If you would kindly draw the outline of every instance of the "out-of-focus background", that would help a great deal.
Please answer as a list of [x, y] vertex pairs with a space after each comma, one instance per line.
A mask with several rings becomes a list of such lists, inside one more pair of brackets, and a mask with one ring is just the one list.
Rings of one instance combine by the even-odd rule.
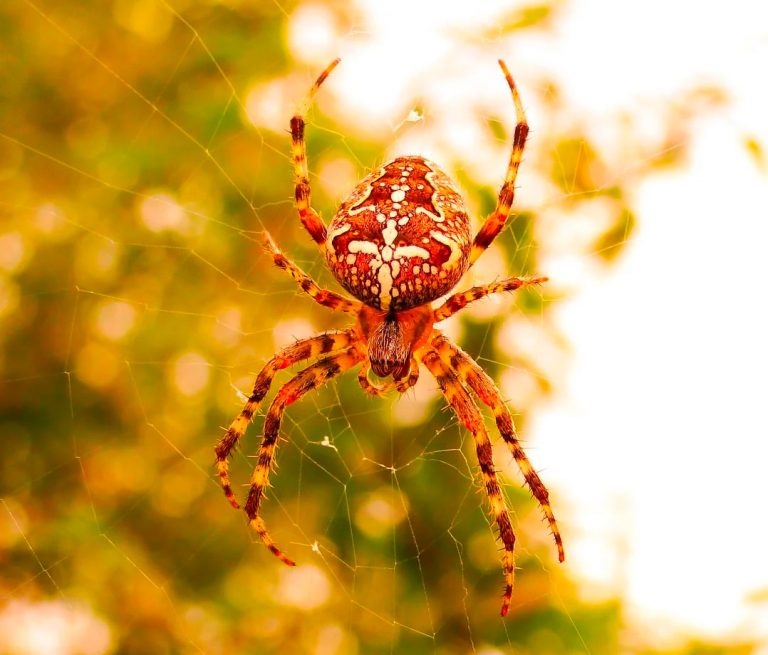
[[[383, 2], [132, 0], [87, 3], [15, 0], [0, 7], [0, 495], [0, 652], [15, 655], [138, 653], [478, 654], [768, 653], [768, 532], [765, 515], [767, 321], [762, 310], [768, 230], [768, 101], [763, 78], [768, 55], [768, 14], [759, 4], [742, 0], [720, 6], [689, 2]], [[319, 71], [336, 55], [343, 58], [310, 111], [307, 133], [314, 206], [328, 219], [358, 178], [390, 156], [419, 153], [438, 161], [462, 186], [476, 223], [492, 210], [509, 154], [515, 112], [496, 60], [503, 56], [516, 77], [532, 131], [519, 179], [514, 220], [463, 281], [462, 288], [514, 274], [547, 273], [552, 281], [539, 290], [482, 301], [444, 327], [496, 380], [513, 410], [530, 457], [548, 485], [565, 540], [567, 562], [558, 566], [548, 531], [502, 443], [494, 443], [518, 537], [518, 578], [509, 617], [499, 618], [501, 582], [498, 548], [477, 476], [471, 439], [458, 425], [427, 375], [403, 398], [368, 400], [351, 374], [288, 409], [265, 515], [274, 537], [300, 565], [290, 571], [268, 554], [225, 500], [214, 477], [212, 449], [271, 353], [294, 339], [345, 325], [345, 318], [317, 306], [267, 261], [258, 244], [265, 229], [321, 284], [338, 289], [294, 214], [287, 125]], [[231, 467], [240, 494], [254, 463], [262, 421], [258, 415]]]

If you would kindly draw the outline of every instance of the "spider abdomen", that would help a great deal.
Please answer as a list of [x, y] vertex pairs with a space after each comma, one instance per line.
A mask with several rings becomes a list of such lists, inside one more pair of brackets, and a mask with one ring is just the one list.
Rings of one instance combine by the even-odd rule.
[[471, 246], [469, 220], [463, 199], [450, 178], [433, 163], [421, 157], [399, 157], [365, 177], [342, 204], [327, 231], [326, 256], [333, 274], [345, 289], [367, 305], [383, 310], [404, 310], [427, 303], [447, 293], [459, 280], [467, 268]]

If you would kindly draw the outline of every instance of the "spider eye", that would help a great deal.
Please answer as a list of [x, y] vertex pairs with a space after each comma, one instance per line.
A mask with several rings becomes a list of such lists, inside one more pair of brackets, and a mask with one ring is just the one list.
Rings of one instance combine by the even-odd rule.
[[395, 316], [388, 316], [372, 333], [369, 340], [369, 359], [371, 363], [371, 367], [375, 374], [381, 377], [393, 375], [394, 379], [401, 379], [409, 370], [409, 352], [404, 339], [402, 330]]

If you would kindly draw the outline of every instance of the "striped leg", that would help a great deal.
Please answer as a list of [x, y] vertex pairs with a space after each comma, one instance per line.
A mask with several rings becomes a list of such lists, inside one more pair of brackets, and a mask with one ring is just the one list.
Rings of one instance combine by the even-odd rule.
[[273, 379], [277, 372], [301, 361], [339, 350], [349, 346], [355, 338], [353, 329], [336, 332], [328, 332], [309, 338], [301, 340], [283, 349], [271, 358], [259, 373], [252, 392], [240, 414], [233, 421], [215, 448], [218, 473], [223, 490], [231, 505], [238, 510], [239, 505], [232, 490], [228, 470], [228, 457], [245, 432], [257, 408], [269, 390]]
[[294, 165], [295, 189], [295, 200], [300, 219], [312, 238], [320, 247], [324, 248], [326, 236], [326, 227], [318, 213], [310, 205], [310, 186], [306, 154], [306, 146], [304, 137], [305, 123], [305, 115], [320, 86], [341, 60], [336, 59], [322, 72], [313, 85], [301, 110], [291, 118], [290, 124], [292, 139], [292, 153]]
[[493, 381], [469, 355], [441, 334], [432, 341], [432, 345], [439, 353], [442, 359], [477, 395], [481, 401], [493, 411], [497, 426], [504, 440], [508, 445], [533, 495], [540, 505], [548, 521], [558, 552], [558, 560], [564, 562], [564, 549], [559, 529], [550, 504], [548, 491], [532, 466], [516, 436], [512, 417]]
[[504, 183], [500, 191], [496, 209], [486, 220], [474, 240], [470, 257], [470, 265], [472, 265], [495, 238], [503, 228], [507, 220], [514, 199], [515, 183], [529, 129], [516, 85], [506, 65], [503, 60], [499, 60], [499, 64], [505, 76], [511, 91], [516, 113], [517, 123], [515, 128], [512, 151]]
[[264, 521], [259, 515], [260, 504], [267, 486], [282, 417], [285, 409], [308, 392], [317, 388], [329, 380], [351, 368], [362, 360], [364, 356], [353, 346], [342, 351], [322, 359], [300, 372], [279, 390], [268, 411], [265, 420], [263, 437], [259, 452], [258, 461], [252, 476], [250, 490], [245, 508], [250, 524], [270, 551], [288, 566], [295, 566], [294, 562], [284, 555], [268, 534]]
[[500, 292], [513, 291], [524, 286], [542, 283], [548, 281], [548, 277], [538, 276], [540, 277], [520, 278], [511, 278], [481, 286], [473, 287], [466, 291], [454, 294], [447, 299], [439, 308], [435, 310], [435, 322], [443, 320], [451, 316], [461, 310], [468, 304], [491, 294]]
[[498, 483], [492, 457], [492, 447], [479, 410], [477, 406], [457, 376], [442, 360], [436, 350], [430, 349], [422, 355], [421, 360], [436, 379], [445, 397], [463, 424], [473, 435], [476, 447], [476, 452], [493, 515], [499, 530], [499, 534], [504, 550], [502, 560], [505, 579], [505, 589], [501, 611], [502, 616], [506, 615], [509, 608], [514, 580], [514, 554], [515, 537], [504, 498]]
[[288, 272], [291, 277], [298, 283], [302, 290], [312, 297], [317, 303], [336, 311], [357, 314], [362, 306], [360, 302], [351, 300], [333, 292], [319, 287], [314, 281], [283, 254], [273, 240], [271, 235], [267, 232], [264, 239], [264, 245], [277, 267]]

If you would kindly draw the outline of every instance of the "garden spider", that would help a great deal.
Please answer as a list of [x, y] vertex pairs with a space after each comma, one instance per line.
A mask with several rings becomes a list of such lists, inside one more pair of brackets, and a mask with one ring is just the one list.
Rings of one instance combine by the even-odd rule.
[[[312, 390], [360, 363], [359, 384], [370, 395], [380, 395], [394, 388], [402, 394], [417, 382], [420, 364], [425, 364], [463, 425], [472, 433], [484, 484], [503, 547], [504, 592], [501, 615], [508, 613], [513, 584], [515, 536], [493, 464], [492, 447], [479, 409], [469, 391], [492, 410], [498, 428], [549, 522], [561, 563], [564, 559], [562, 541], [549, 501], [547, 491], [516, 438], [512, 417], [492, 380], [473, 359], [433, 326], [484, 296], [547, 281], [546, 277], [510, 278], [451, 295], [436, 309], [430, 303], [451, 290], [505, 226], [514, 197], [514, 185], [529, 128], [515, 84], [503, 60], [498, 60], [511, 91], [517, 117], [511, 157], [496, 208], [472, 240], [466, 207], [453, 182], [433, 163], [419, 156], [398, 157], [365, 177], [342, 204], [328, 228], [310, 204], [310, 189], [304, 135], [306, 110], [320, 86], [341, 60], [335, 59], [313, 84], [304, 109], [291, 118], [292, 151], [295, 175], [295, 200], [301, 222], [324, 254], [328, 266], [341, 285], [358, 300], [352, 300], [322, 288], [281, 253], [268, 233], [264, 242], [276, 266], [288, 272], [305, 292], [324, 307], [354, 315], [355, 323], [346, 330], [325, 332], [299, 341], [277, 352], [258, 374], [251, 396], [216, 447], [218, 475], [227, 498], [234, 508], [240, 508], [231, 487], [227, 461], [266, 394], [276, 373], [301, 361], [324, 356], [281, 386], [266, 415], [259, 455], [244, 508], [250, 523], [268, 549], [288, 566], [295, 565], [273, 542], [259, 513], [285, 408]], [[379, 387], [367, 379], [370, 368], [378, 376], [393, 380]]]

